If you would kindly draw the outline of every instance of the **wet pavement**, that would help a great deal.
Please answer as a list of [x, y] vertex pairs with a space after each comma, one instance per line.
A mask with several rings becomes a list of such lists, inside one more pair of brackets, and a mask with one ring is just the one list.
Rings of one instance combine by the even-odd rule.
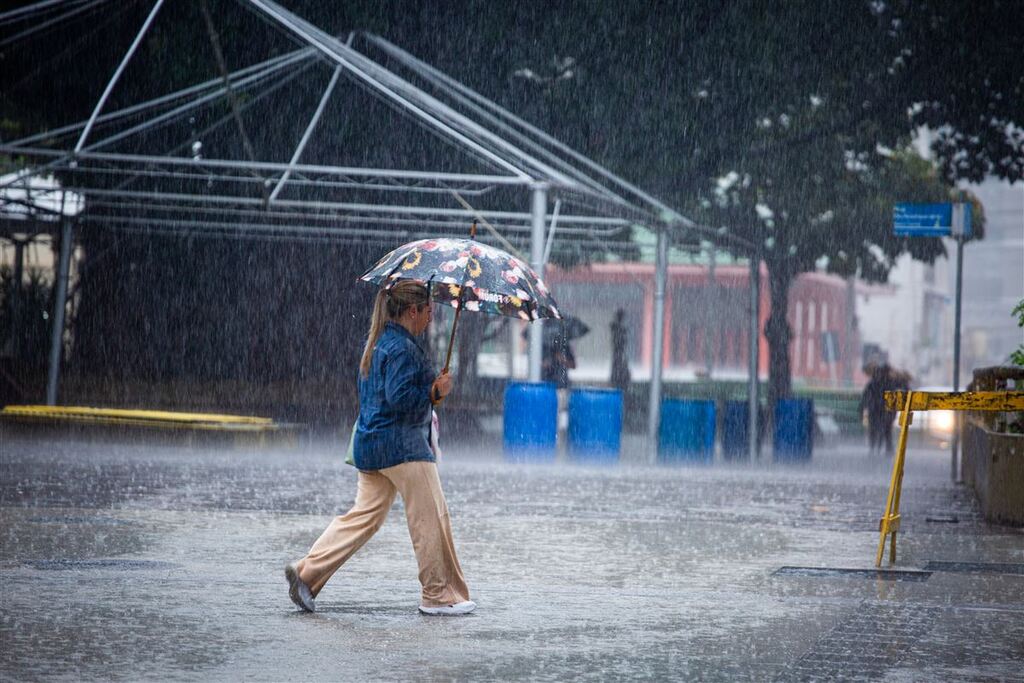
[[722, 463], [706, 466], [648, 466], [636, 439], [627, 442], [622, 464], [603, 468], [564, 460], [552, 465], [505, 463], [494, 433], [451, 446], [441, 468], [460, 558], [479, 610], [466, 618], [430, 618], [419, 615], [416, 565], [399, 502], [382, 530], [326, 585], [314, 615], [298, 612], [288, 600], [282, 565], [302, 555], [334, 514], [344, 513], [355, 495], [355, 471], [341, 463], [340, 446], [321, 439], [294, 449], [267, 450], [196, 444], [181, 446], [0, 433], [0, 678], [7, 680], [618, 680], [1024, 680], [1024, 530], [985, 524], [969, 491], [949, 483], [949, 452], [915, 446], [908, 454], [896, 575], [812, 569], [872, 569], [891, 465], [848, 443], [818, 447], [810, 464]]

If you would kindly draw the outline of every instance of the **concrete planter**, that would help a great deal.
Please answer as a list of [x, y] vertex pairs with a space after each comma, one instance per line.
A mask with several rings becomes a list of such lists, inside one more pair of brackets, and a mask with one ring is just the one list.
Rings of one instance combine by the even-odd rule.
[[964, 423], [963, 462], [963, 474], [965, 483], [974, 489], [979, 499], [984, 516], [991, 522], [1024, 527], [1024, 435], [991, 432], [983, 423], [973, 417]]

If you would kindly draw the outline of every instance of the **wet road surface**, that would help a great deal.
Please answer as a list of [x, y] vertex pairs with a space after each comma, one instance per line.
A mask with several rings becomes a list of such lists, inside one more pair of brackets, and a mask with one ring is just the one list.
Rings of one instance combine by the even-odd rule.
[[633, 443], [619, 466], [509, 464], [494, 440], [451, 445], [441, 468], [461, 562], [479, 609], [469, 617], [443, 619], [419, 616], [417, 570], [399, 501], [382, 530], [326, 585], [314, 615], [298, 612], [288, 600], [282, 565], [301, 556], [335, 514], [344, 513], [355, 496], [355, 471], [342, 464], [336, 444], [320, 440], [292, 449], [265, 450], [0, 434], [0, 673], [5, 680], [611, 680], [1024, 680], [1024, 531], [985, 524], [968, 490], [948, 483], [948, 452], [917, 448], [908, 456], [897, 569], [926, 572], [891, 576], [795, 570], [786, 567], [872, 569], [890, 463], [868, 458], [859, 444], [818, 448], [810, 465], [719, 463], [713, 466], [648, 466]]

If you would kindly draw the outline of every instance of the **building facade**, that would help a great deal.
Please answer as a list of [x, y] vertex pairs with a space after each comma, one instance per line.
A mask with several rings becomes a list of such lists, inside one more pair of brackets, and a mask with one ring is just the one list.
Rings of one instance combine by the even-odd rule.
[[[692, 265], [670, 265], [666, 293], [663, 370], [665, 378], [682, 381], [705, 378], [741, 380], [748, 376], [750, 313], [749, 268], [745, 265]], [[651, 373], [654, 326], [654, 265], [646, 263], [601, 263], [571, 270], [549, 269], [545, 277], [563, 311], [584, 321], [592, 331], [573, 343], [578, 367], [570, 375], [576, 381], [606, 381], [610, 372], [611, 346], [610, 325], [618, 309], [623, 309], [630, 334], [628, 354], [634, 379], [648, 378]], [[790, 349], [791, 369], [794, 382], [817, 386], [843, 386], [859, 379], [860, 343], [855, 324], [851, 324], [848, 285], [842, 278], [822, 273], [806, 273], [796, 279], [790, 291], [788, 316], [792, 334]], [[768, 347], [762, 331], [770, 313], [768, 273], [762, 267], [759, 327], [761, 331], [759, 373], [763, 379], [768, 375]]]

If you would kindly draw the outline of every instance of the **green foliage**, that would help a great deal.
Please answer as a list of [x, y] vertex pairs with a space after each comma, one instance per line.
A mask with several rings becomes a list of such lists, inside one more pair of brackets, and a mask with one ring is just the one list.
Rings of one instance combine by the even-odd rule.
[[[945, 201], [951, 179], [979, 179], [989, 173], [1010, 180], [1021, 179], [1024, 155], [1006, 132], [1024, 130], [1023, 13], [1015, 0], [952, 3], [945, 0], [856, 0], [627, 3], [571, 1], [556, 3], [496, 3], [484, 0], [438, 3], [296, 0], [286, 6], [335, 35], [362, 30], [378, 33], [521, 116], [669, 204], [762, 247], [773, 276], [784, 281], [826, 259], [829, 271], [883, 281], [899, 253], [930, 261], [942, 253], [940, 240], [894, 238], [890, 214], [895, 201]], [[323, 313], [353, 304], [344, 291], [369, 256], [355, 251], [205, 244], [199, 248], [166, 240], [104, 234], [98, 227], [84, 241], [88, 256], [107, 259], [83, 280], [82, 316], [93, 348], [87, 360], [115, 372], [130, 366], [123, 354], [139, 353], [138, 366], [153, 374], [235, 376], [244, 368], [268, 376], [299, 374], [307, 366], [323, 366], [356, 347], [364, 326]], [[5, 140], [86, 118], [152, 4], [126, 3], [4, 54], [0, 78], [0, 118]], [[466, 160], [454, 153], [432, 154], [421, 130], [346, 83], [342, 100], [356, 106], [330, 111], [304, 161], [451, 170]], [[109, 110], [209, 78], [217, 73], [197, 2], [166, 3], [107, 106]], [[296, 46], [292, 36], [269, 27], [231, 0], [209, 0], [229, 68], [236, 68]], [[320, 95], [317, 84], [269, 118], [246, 124], [264, 159], [287, 159]], [[938, 168], [909, 151], [909, 139], [921, 124], [937, 131]], [[209, 157], [245, 158], [236, 141], [225, 136], [202, 141]], [[160, 153], [183, 142], [168, 130], [137, 141], [137, 151]], [[556, 244], [554, 258], [565, 265], [587, 261], [601, 248], [562, 248]], [[732, 173], [738, 181], [719, 196], [717, 180]], [[627, 257], [635, 255], [624, 235], [613, 248]], [[196, 128], [225, 113], [223, 109], [197, 116]], [[758, 214], [758, 205], [772, 209], [771, 225]], [[40, 84], [60, 82], [59, 98]], [[528, 67], [538, 79], [516, 75]]]
[[[1024, 344], [1021, 344], [1016, 350], [1011, 353], [1010, 358], [1010, 362], [1018, 366], [1024, 367]], [[1018, 327], [1024, 329], [1024, 298], [1014, 307], [1012, 314], [1017, 317], [1017, 321]]]

